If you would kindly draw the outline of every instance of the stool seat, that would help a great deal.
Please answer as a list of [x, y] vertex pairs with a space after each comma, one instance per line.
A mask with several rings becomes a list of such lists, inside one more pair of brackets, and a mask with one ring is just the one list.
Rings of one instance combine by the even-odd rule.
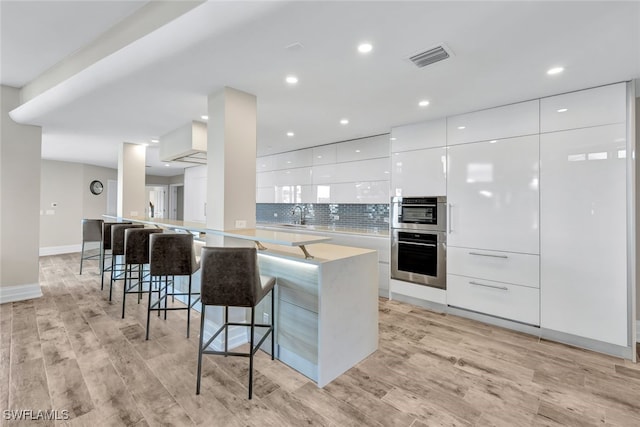
[[[152, 303], [153, 290], [149, 292], [147, 315], [147, 322], [146, 339], [149, 340], [150, 326], [150, 311], [164, 311], [164, 318], [167, 319], [167, 310], [187, 310], [187, 339], [190, 332], [190, 310], [200, 299], [200, 293], [192, 292], [192, 274], [199, 270], [199, 265], [196, 261], [193, 234], [175, 233], [157, 233], [150, 235], [149, 269], [152, 281], [158, 280], [158, 299]], [[174, 276], [188, 276], [188, 290], [184, 292], [176, 292], [175, 287]], [[187, 298], [186, 307], [174, 307], [168, 308], [168, 296], [183, 296]], [[171, 284], [171, 292], [168, 291]], [[168, 281], [171, 275], [172, 280]], [[197, 297], [192, 301], [193, 296]]]
[[[145, 282], [149, 284], [149, 289], [151, 289], [151, 281], [145, 281], [144, 265], [149, 264], [150, 244], [150, 235], [156, 233], [162, 233], [163, 229], [153, 228], [135, 228], [132, 227], [124, 229], [124, 253], [125, 279], [123, 289], [122, 314], [123, 319], [125, 315], [126, 296], [130, 293], [138, 293], [138, 304], [143, 293], [147, 293], [143, 290]], [[137, 275], [134, 282], [133, 271], [133, 265], [137, 265]]]
[[[80, 274], [82, 274], [83, 266], [83, 261], [99, 258], [99, 267], [102, 268], [103, 258], [102, 260], [103, 252], [102, 244], [103, 240], [103, 233], [102, 229], [104, 220], [99, 219], [82, 219], [81, 223], [82, 227], [82, 244], [80, 266]], [[85, 243], [89, 243], [91, 242], [97, 242], [100, 243], [99, 254], [95, 255], [85, 255]]]
[[[271, 359], [275, 358], [274, 316], [274, 287], [277, 280], [273, 277], [260, 275], [256, 248], [233, 248], [203, 247], [201, 255], [201, 297], [202, 305], [196, 394], [200, 393], [202, 354], [215, 354], [227, 356], [239, 356], [250, 357], [249, 375], [248, 398], [252, 399], [253, 367], [253, 360], [255, 352], [259, 349], [268, 336], [271, 335]], [[250, 328], [250, 346], [248, 353], [238, 352], [228, 352], [228, 326], [245, 326]], [[224, 324], [204, 343], [204, 329], [206, 313], [206, 309], [208, 305], [224, 306]], [[255, 308], [269, 292], [271, 296], [271, 324], [255, 324]], [[250, 323], [228, 322], [228, 310], [229, 306], [250, 308]], [[224, 331], [224, 351], [209, 350], [209, 345]], [[259, 342], [255, 344], [255, 327], [268, 328]]]

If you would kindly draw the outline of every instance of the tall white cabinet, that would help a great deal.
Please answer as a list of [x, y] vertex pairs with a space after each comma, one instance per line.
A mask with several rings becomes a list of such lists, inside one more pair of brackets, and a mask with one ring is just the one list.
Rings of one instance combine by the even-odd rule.
[[628, 346], [628, 330], [626, 194], [627, 153], [626, 146], [626, 84], [614, 85], [543, 99], [541, 106], [541, 226], [541, 327], [620, 346]]

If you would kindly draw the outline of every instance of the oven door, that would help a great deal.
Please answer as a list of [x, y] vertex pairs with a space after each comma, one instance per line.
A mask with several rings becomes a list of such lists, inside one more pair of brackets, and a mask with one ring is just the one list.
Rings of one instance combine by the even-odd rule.
[[446, 289], [446, 236], [444, 232], [435, 232], [404, 229], [392, 229], [391, 263], [391, 278], [438, 288]]

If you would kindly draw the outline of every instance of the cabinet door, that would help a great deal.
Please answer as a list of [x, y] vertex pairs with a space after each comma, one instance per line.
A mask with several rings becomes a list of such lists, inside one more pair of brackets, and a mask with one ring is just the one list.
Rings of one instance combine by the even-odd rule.
[[448, 182], [449, 223], [448, 244], [452, 246], [534, 254], [539, 253], [539, 135], [535, 135], [495, 141], [460, 145], [449, 147]]
[[392, 154], [392, 165], [391, 190], [392, 196], [441, 196], [446, 194], [446, 147], [436, 148], [396, 153]]
[[392, 128], [391, 135], [391, 152], [398, 152], [446, 146], [447, 140], [446, 118], [434, 120]]
[[618, 84], [606, 86], [559, 95], [541, 99], [540, 105], [541, 113], [541, 132], [545, 133], [554, 131], [625, 122], [626, 118], [626, 83], [618, 83]]
[[539, 100], [533, 100], [525, 102], [498, 107], [447, 118], [447, 141], [448, 145], [499, 139], [526, 135], [539, 134]]
[[541, 135], [541, 220], [544, 225], [541, 235], [541, 326], [546, 328], [627, 347], [627, 327], [626, 181], [625, 124], [619, 124], [557, 132]]
[[337, 144], [337, 163], [348, 162], [378, 158], [388, 158], [389, 156], [390, 144], [388, 135], [382, 135], [380, 136], [366, 138], [345, 142]]
[[192, 222], [206, 222], [206, 216], [207, 182], [207, 166], [205, 165], [185, 169], [184, 188], [184, 220]]

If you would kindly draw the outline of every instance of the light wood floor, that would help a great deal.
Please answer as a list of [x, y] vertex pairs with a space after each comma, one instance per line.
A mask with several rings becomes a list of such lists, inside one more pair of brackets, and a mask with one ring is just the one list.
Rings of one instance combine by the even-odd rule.
[[[453, 316], [438, 314], [393, 301], [380, 300], [380, 350], [321, 390], [303, 376], [258, 351], [253, 401], [246, 400], [248, 359], [205, 356], [202, 395], [195, 395], [199, 315], [194, 315], [190, 340], [185, 339], [185, 312], [170, 313], [168, 322], [152, 316], [152, 339], [144, 341], [145, 305], [128, 298], [126, 319], [120, 319], [121, 297], [118, 291], [113, 304], [107, 301], [108, 291], [100, 291], [98, 270], [92, 265], [79, 277], [77, 254], [40, 258], [43, 298], [0, 306], [0, 409], [68, 410], [71, 420], [59, 424], [90, 426], [155, 425], [256, 426], [315, 425], [352, 426], [498, 425], [502, 426], [555, 425], [599, 425], [640, 426], [640, 367], [628, 361], [570, 347]], [[19, 425], [8, 421], [0, 414], [3, 425]]]

